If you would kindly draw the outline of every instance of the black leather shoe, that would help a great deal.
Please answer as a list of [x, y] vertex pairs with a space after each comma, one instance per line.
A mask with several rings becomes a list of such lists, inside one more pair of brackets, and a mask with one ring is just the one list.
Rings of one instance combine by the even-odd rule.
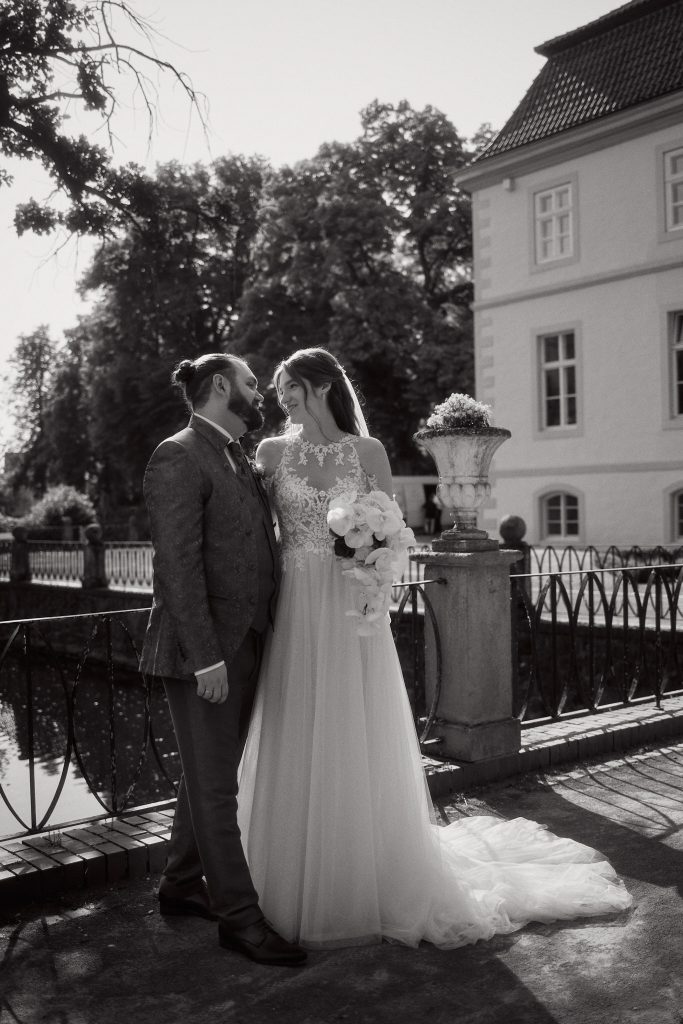
[[166, 896], [159, 891], [158, 896], [160, 913], [164, 916], [195, 916], [210, 920], [217, 919], [210, 909], [207, 890], [203, 888], [183, 898], [174, 898]]
[[307, 959], [307, 952], [298, 945], [286, 941], [264, 920], [243, 929], [233, 930], [223, 923], [219, 923], [219, 943], [221, 947], [241, 952], [255, 962], [265, 965], [301, 966]]

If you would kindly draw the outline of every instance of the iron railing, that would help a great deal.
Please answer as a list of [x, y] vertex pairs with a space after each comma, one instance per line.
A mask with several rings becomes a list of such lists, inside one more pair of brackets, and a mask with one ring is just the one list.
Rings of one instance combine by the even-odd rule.
[[[174, 796], [181, 766], [161, 681], [143, 677], [139, 671], [139, 653], [149, 608], [6, 622], [0, 624], [0, 834], [15, 837], [89, 820], [119, 815]], [[436, 716], [441, 687], [439, 634], [428, 592], [431, 580], [405, 584], [401, 602], [392, 610], [393, 630], [405, 673], [406, 687], [422, 745], [431, 745], [430, 734]], [[424, 662], [424, 616], [431, 620], [437, 647], [437, 679], [427, 707]]]
[[678, 628], [683, 614], [683, 564], [664, 564], [645, 567], [640, 563], [631, 568], [606, 568], [512, 575], [514, 702], [516, 715], [526, 724], [650, 701], [660, 706], [663, 698], [683, 690], [683, 632]]
[[[443, 681], [441, 638], [436, 616], [426, 588], [435, 585], [444, 585], [446, 581], [440, 578], [434, 579], [421, 579], [399, 585], [394, 590], [404, 590], [397, 606], [392, 612], [392, 632], [400, 655], [402, 638], [407, 628], [407, 641], [408, 649], [402, 660], [402, 668], [420, 744], [423, 749], [438, 746], [443, 738], [430, 736], [436, 722]], [[433, 693], [427, 694], [425, 663], [425, 618], [429, 619], [434, 638], [435, 657]]]
[[[68, 779], [77, 776], [83, 780], [98, 809], [88, 817], [95, 818], [120, 814], [125, 809], [150, 803], [153, 797], [175, 795], [167, 760], [174, 752], [171, 723], [160, 699], [160, 688], [137, 671], [140, 637], [150, 609], [15, 621], [0, 624], [2, 647], [0, 655], [0, 728], [15, 749], [13, 770], [9, 774], [10, 784], [0, 781], [0, 797], [4, 810], [24, 834], [41, 831], [56, 823]], [[17, 789], [16, 778], [21, 767], [24, 776]], [[152, 722], [152, 706], [158, 702], [157, 708]]]
[[625, 569], [683, 562], [683, 546], [666, 547], [661, 545], [650, 547], [641, 547], [636, 545], [626, 548], [610, 545], [604, 548], [598, 548], [592, 545], [584, 547], [576, 547], [569, 545], [559, 547], [551, 545], [542, 546], [524, 545], [527, 555], [529, 573], [545, 576], [561, 572], [580, 572], [603, 569]]

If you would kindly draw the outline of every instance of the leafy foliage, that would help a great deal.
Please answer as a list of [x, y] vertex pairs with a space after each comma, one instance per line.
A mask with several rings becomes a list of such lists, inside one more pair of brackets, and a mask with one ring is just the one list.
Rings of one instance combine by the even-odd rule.
[[117, 503], [139, 501], [145, 465], [156, 443], [186, 423], [186, 408], [170, 387], [170, 373], [179, 360], [229, 347], [243, 287], [252, 273], [251, 252], [258, 225], [258, 211], [267, 165], [258, 158], [229, 157], [217, 161], [210, 170], [200, 165], [188, 169], [173, 162], [158, 168], [155, 183], [156, 212], [144, 234], [132, 228], [101, 247], [82, 283], [83, 289], [99, 296], [92, 313], [80, 321], [78, 335], [83, 354], [83, 379], [87, 394], [89, 439], [100, 487]]
[[9, 405], [15, 417], [17, 438], [20, 450], [16, 469], [13, 474], [13, 484], [28, 484], [41, 493], [45, 490], [52, 453], [46, 421], [57, 342], [51, 339], [46, 325], [42, 325], [29, 335], [21, 335], [12, 355], [9, 360], [11, 383], [9, 395]]
[[45, 494], [22, 519], [21, 524], [32, 529], [42, 527], [56, 527], [61, 526], [63, 517], [68, 516], [75, 525], [86, 525], [96, 521], [96, 515], [94, 506], [88, 496], [67, 485], [58, 485], [48, 489]]
[[[182, 86], [191, 104], [198, 107], [198, 98], [185, 76], [149, 51], [154, 38], [149, 25], [122, 0], [3, 0], [0, 10], [0, 152], [6, 156], [41, 161], [67, 203], [30, 201], [18, 207], [15, 218], [17, 231], [51, 232], [60, 223], [73, 232], [102, 235], [132, 221], [142, 225], [153, 210], [154, 192], [152, 179], [133, 163], [120, 168], [113, 166], [108, 150], [91, 142], [85, 135], [72, 136], [63, 130], [71, 105], [91, 114], [111, 139], [111, 120], [116, 108], [115, 86], [125, 77], [134, 82], [143, 99], [152, 130], [155, 112], [155, 89], [145, 70], [154, 68], [172, 75]], [[0, 185], [9, 178], [6, 172], [0, 175]]]
[[46, 411], [45, 420], [51, 455], [49, 478], [81, 489], [85, 487], [93, 469], [89, 432], [90, 411], [88, 390], [85, 375], [84, 339], [82, 329], [77, 327], [66, 332], [66, 344], [56, 353], [51, 378], [50, 393]]
[[[374, 103], [362, 113], [362, 134], [354, 143], [324, 145], [313, 159], [274, 172], [261, 158], [225, 157], [209, 168], [166, 163], [146, 184], [149, 205], [143, 232], [130, 221], [100, 246], [82, 283], [83, 291], [95, 296], [94, 308], [67, 335], [65, 346], [48, 357], [50, 392], [41, 412], [45, 456], [32, 433], [31, 466], [47, 466], [43, 486], [57, 480], [92, 490], [106, 519], [107, 503], [131, 508], [140, 501], [144, 467], [157, 442], [186, 423], [187, 411], [170, 386], [170, 373], [179, 360], [222, 349], [245, 356], [264, 385], [278, 361], [302, 346], [324, 345], [337, 354], [365, 397], [370, 429], [385, 442], [397, 473], [430, 468], [411, 438], [445, 390], [472, 390], [471, 253], [469, 199], [453, 185], [453, 171], [473, 155], [449, 121], [439, 111]], [[278, 428], [282, 417], [271, 390], [265, 433]], [[488, 129], [483, 128], [477, 144], [485, 144]]]
[[257, 274], [245, 294], [235, 334], [235, 348], [251, 361], [258, 376], [271, 373], [276, 362], [300, 346], [325, 345], [339, 357], [365, 397], [370, 429], [385, 442], [397, 470], [413, 470], [419, 457], [411, 436], [444, 387], [473, 387], [471, 303], [471, 239], [469, 198], [454, 187], [453, 172], [472, 157], [446, 116], [430, 107], [415, 112], [406, 101], [396, 106], [375, 102], [361, 113], [362, 135], [353, 143], [324, 145], [314, 158], [276, 173], [268, 189], [255, 260]]

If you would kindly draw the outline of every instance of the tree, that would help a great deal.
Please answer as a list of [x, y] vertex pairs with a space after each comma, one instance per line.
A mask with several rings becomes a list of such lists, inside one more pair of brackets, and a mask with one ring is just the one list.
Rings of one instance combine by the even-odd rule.
[[268, 191], [255, 259], [256, 277], [244, 296], [234, 346], [251, 360], [259, 376], [296, 347], [324, 344], [339, 356], [366, 398], [371, 429], [385, 442], [397, 470], [413, 470], [419, 458], [411, 436], [434, 402], [452, 390], [473, 390], [470, 200], [454, 186], [453, 173], [473, 156], [446, 117], [431, 107], [415, 112], [406, 101], [396, 106], [375, 102], [361, 113], [362, 135], [351, 145], [324, 145], [313, 159], [276, 173]]
[[56, 343], [50, 338], [47, 325], [41, 325], [30, 335], [21, 335], [8, 364], [13, 371], [8, 400], [16, 418], [16, 440], [20, 447], [20, 458], [13, 474], [13, 484], [27, 484], [41, 493], [45, 491], [53, 453], [50, 436], [46, 428], [46, 422], [51, 380], [54, 370]]
[[101, 489], [115, 505], [139, 501], [145, 465], [156, 443], [186, 422], [186, 409], [170, 387], [170, 374], [177, 361], [228, 347], [245, 283], [252, 274], [251, 252], [258, 225], [258, 209], [268, 165], [259, 158], [233, 157], [218, 160], [210, 169], [199, 165], [189, 169], [173, 162], [158, 168], [154, 182], [156, 211], [143, 234], [132, 227], [100, 248], [83, 280], [82, 289], [98, 296], [92, 313], [82, 319], [79, 328], [84, 360], [83, 374], [88, 394], [90, 444]]
[[82, 328], [78, 327], [65, 331], [65, 343], [56, 353], [45, 417], [52, 455], [49, 477], [83, 492], [93, 468], [89, 432], [90, 412], [84, 374], [85, 370], [84, 349], [85, 340]]
[[[73, 105], [93, 117], [112, 139], [112, 118], [117, 106], [116, 89], [123, 78], [133, 82], [142, 96], [152, 130], [155, 118], [155, 87], [145, 71], [150, 67], [170, 74], [181, 84], [193, 108], [198, 109], [198, 97], [185, 75], [151, 52], [155, 36], [147, 22], [134, 13], [124, 0], [3, 0], [0, 10], [0, 151], [6, 156], [40, 161], [56, 184], [57, 191], [67, 198], [66, 210], [51, 202], [41, 204], [34, 200], [19, 206], [14, 220], [19, 233], [29, 229], [43, 234], [63, 223], [70, 231], [102, 235], [132, 221], [142, 224], [153, 209], [154, 193], [149, 176], [133, 164], [115, 169], [108, 151], [83, 135], [73, 136], [62, 131]], [[0, 185], [11, 180], [7, 172], [0, 169]]]

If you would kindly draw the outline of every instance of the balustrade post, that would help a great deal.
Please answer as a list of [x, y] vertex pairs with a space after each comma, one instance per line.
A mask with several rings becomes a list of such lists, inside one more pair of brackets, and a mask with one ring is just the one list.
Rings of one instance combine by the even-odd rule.
[[29, 555], [28, 532], [26, 528], [21, 526], [17, 526], [12, 529], [13, 539], [11, 547], [10, 580], [13, 582], [30, 582], [31, 578], [31, 572]]
[[105, 569], [105, 547], [102, 528], [99, 524], [90, 524], [85, 528], [84, 567], [84, 573], [81, 581], [83, 588], [89, 589], [109, 587]]
[[[510, 573], [515, 574], [530, 574], [531, 568], [530, 546], [523, 540], [526, 530], [526, 523], [522, 517], [514, 515], [509, 515], [502, 518], [499, 524], [499, 532], [502, 539], [499, 545], [501, 549], [519, 552], [517, 561], [513, 562], [510, 567]], [[531, 582], [529, 578], [518, 582], [530, 597], [531, 594]]]
[[[410, 559], [425, 565], [425, 578], [444, 578], [447, 585], [430, 588], [429, 594], [440, 638], [442, 661], [442, 687], [432, 735], [441, 737], [440, 754], [459, 761], [472, 762], [516, 753], [521, 747], [521, 729], [519, 721], [513, 717], [513, 680], [511, 630], [510, 565], [520, 557], [516, 551], [489, 550], [485, 551], [437, 551], [414, 553]], [[436, 640], [430, 619], [425, 617], [427, 707], [433, 698], [436, 682]]]

